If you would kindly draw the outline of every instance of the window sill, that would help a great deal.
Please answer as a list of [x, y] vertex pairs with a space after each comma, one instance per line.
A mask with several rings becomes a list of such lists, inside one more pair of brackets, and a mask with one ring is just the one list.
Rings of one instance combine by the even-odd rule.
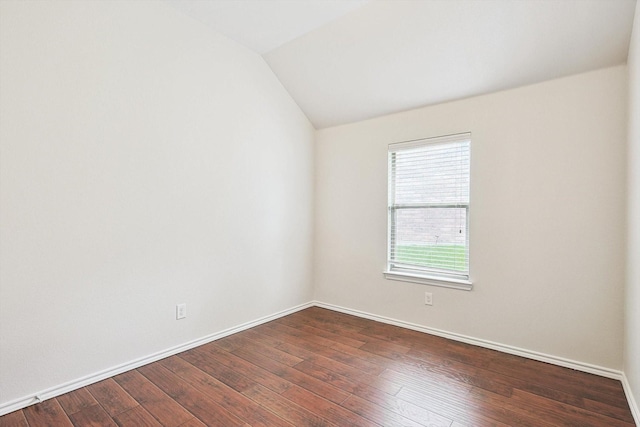
[[387, 271], [389, 270], [383, 272], [384, 277], [389, 280], [403, 281], [408, 282], [430, 285], [468, 291], [472, 291], [472, 282], [468, 280], [455, 279], [451, 278], [435, 276], [426, 276], [394, 271]]

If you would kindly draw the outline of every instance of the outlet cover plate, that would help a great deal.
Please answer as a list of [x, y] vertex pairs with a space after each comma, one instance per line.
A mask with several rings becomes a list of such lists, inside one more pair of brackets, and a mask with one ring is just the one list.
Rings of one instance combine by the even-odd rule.
[[186, 317], [186, 303], [182, 303], [184, 304], [180, 304], [176, 305], [176, 320], [178, 320], [182, 319]]
[[433, 305], [433, 300], [432, 293], [428, 292], [425, 292], [425, 305]]

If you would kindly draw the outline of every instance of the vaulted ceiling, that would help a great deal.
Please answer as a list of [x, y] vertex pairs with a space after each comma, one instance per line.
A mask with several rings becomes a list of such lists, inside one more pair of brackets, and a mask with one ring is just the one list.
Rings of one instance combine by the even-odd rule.
[[632, 29], [636, 0], [243, 0], [168, 0], [170, 4], [221, 33], [261, 54], [277, 76], [317, 129], [328, 127], [419, 107], [530, 84], [546, 80], [625, 63]]

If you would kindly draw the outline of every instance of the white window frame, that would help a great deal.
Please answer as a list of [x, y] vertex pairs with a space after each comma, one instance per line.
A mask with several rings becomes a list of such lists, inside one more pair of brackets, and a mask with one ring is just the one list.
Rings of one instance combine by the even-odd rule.
[[[388, 175], [387, 234], [387, 265], [383, 274], [386, 279], [417, 283], [470, 291], [472, 287], [470, 276], [470, 262], [468, 266], [467, 274], [455, 274], [426, 269], [417, 269], [399, 265], [391, 261], [391, 236], [393, 211], [397, 209], [393, 202], [392, 196], [394, 193], [391, 164], [390, 160], [393, 153], [404, 150], [434, 144], [442, 144], [466, 141], [471, 142], [471, 133], [462, 133], [451, 135], [421, 139], [389, 144], [388, 153], [389, 158], [388, 165]], [[467, 260], [470, 261], [470, 247], [469, 224], [470, 200], [465, 204], [456, 204], [455, 207], [466, 207], [466, 240]], [[425, 204], [425, 208], [432, 207], [447, 207], [448, 205]]]

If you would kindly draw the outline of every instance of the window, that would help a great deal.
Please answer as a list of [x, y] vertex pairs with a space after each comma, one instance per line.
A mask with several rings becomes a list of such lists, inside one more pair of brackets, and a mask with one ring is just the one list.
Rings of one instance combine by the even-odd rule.
[[388, 279], [402, 280], [470, 290], [469, 271], [469, 199], [470, 177], [470, 151], [471, 135], [466, 133], [454, 135], [390, 144], [388, 156], [389, 163], [388, 218], [388, 260], [385, 275]]

